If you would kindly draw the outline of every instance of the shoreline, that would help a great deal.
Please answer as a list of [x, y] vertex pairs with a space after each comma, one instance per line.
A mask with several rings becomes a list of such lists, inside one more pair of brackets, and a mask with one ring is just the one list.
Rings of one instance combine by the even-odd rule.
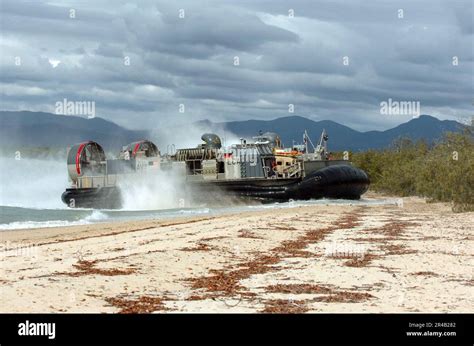
[[446, 203], [427, 203], [418, 197], [406, 197], [400, 205], [330, 205], [320, 204], [212, 215], [189, 216], [164, 220], [122, 221], [75, 226], [5, 231], [0, 232], [2, 243], [8, 245], [1, 249], [2, 292], [0, 306], [1, 312], [94, 312], [98, 313], [237, 312], [292, 313], [315, 312], [472, 312], [474, 301], [470, 296], [474, 282], [472, 274], [474, 250], [472, 230], [473, 212], [454, 214]]
[[[78, 232], [91, 234], [89, 232], [102, 234], [101, 231], [110, 229], [112, 227], [117, 227], [122, 230], [124, 224], [126, 229], [132, 222], [137, 227], [158, 227], [162, 225], [170, 225], [174, 222], [181, 223], [188, 221], [215, 218], [230, 215], [245, 215], [257, 212], [264, 212], [268, 209], [263, 208], [261, 209], [252, 209], [241, 211], [230, 210], [217, 213], [193, 214], [183, 216], [177, 215], [159, 218], [147, 217], [142, 219], [122, 220], [121, 219], [106, 221], [99, 221], [82, 224], [39, 227], [32, 227], [8, 229], [0, 229], [0, 234], [3, 240], [16, 241], [20, 238], [26, 241], [33, 239], [37, 239], [37, 232], [41, 232], [40, 238], [46, 234], [53, 236], [64, 236], [69, 233], [74, 234]], [[364, 196], [363, 201], [359, 200], [355, 200], [354, 205], [364, 201], [371, 202], [381, 199], [393, 200], [395, 205], [397, 200], [401, 200], [401, 197], [391, 196], [376, 192], [368, 191]], [[291, 209], [299, 206], [285, 207], [280, 207], [276, 203], [273, 208], [268, 208], [271, 210]], [[330, 205], [340, 205], [333, 200], [328, 200], [327, 203], [316, 204], [325, 206]], [[99, 209], [85, 209], [86, 211], [103, 211]], [[255, 204], [254, 207], [262, 206], [265, 204]], [[145, 212], [148, 210], [138, 210], [135, 212]], [[125, 210], [125, 212], [134, 212], [134, 210]], [[322, 199], [316, 201], [326, 201]], [[114, 210], [119, 212], [122, 210]], [[352, 203], [347, 204], [352, 206]]]

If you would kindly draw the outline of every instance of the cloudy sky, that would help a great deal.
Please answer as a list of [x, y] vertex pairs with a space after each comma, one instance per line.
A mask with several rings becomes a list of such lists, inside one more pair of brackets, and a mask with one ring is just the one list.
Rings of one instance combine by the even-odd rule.
[[468, 120], [474, 113], [473, 0], [418, 0], [396, 1], [354, 0], [280, 1], [276, 0], [188, 1], [141, 1], [129, 2], [113, 0], [45, 1], [1, 0], [1, 110], [27, 110], [55, 112], [56, 101], [95, 101], [96, 115], [130, 128], [149, 128], [177, 122], [185, 124], [202, 119], [219, 121], [274, 118], [291, 115], [301, 115], [315, 120], [330, 119], [360, 130], [385, 129], [410, 119], [412, 115], [381, 115], [381, 101], [420, 101], [421, 113], [434, 115], [441, 119]]

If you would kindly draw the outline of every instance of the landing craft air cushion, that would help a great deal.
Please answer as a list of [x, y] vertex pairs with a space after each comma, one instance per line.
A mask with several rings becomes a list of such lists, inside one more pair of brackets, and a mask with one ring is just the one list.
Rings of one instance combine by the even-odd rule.
[[303, 138], [305, 144], [283, 149], [279, 135], [269, 132], [254, 137], [251, 143], [243, 139], [238, 143], [226, 148], [222, 147], [220, 138], [216, 134], [207, 133], [202, 136], [203, 143], [194, 148], [177, 149], [173, 154], [162, 155], [154, 143], [146, 140], [131, 143], [123, 148], [117, 159], [107, 160], [103, 149], [98, 143], [90, 141], [77, 144], [71, 147], [68, 153], [68, 169], [71, 185], [62, 195], [62, 200], [70, 207], [114, 209], [123, 207], [123, 195], [121, 191], [121, 182], [132, 182], [137, 179], [151, 179], [153, 172], [171, 172], [183, 176], [184, 191], [194, 194], [193, 199], [208, 201], [220, 195], [265, 200], [290, 200], [328, 198], [358, 199], [368, 190], [369, 182], [367, 174], [362, 170], [355, 167], [347, 160], [332, 160], [327, 149], [328, 135], [323, 131], [318, 145], [310, 152], [309, 148], [310, 140], [306, 132]]

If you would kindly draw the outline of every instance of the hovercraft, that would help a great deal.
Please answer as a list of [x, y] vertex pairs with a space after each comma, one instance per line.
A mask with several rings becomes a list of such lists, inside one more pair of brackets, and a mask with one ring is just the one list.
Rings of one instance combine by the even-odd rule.
[[370, 182], [366, 172], [353, 166], [348, 160], [332, 160], [327, 149], [328, 135], [323, 131], [318, 145], [311, 152], [309, 146], [311, 142], [306, 132], [303, 138], [305, 144], [283, 149], [278, 134], [269, 132], [253, 137], [253, 141], [242, 140], [237, 144], [223, 148], [219, 136], [211, 133], [204, 134], [201, 138], [205, 142], [194, 148], [184, 148], [162, 156], [156, 145], [147, 139], [124, 146], [117, 159], [107, 160], [103, 149], [98, 143], [91, 141], [80, 143], [72, 146], [68, 153], [68, 169], [71, 185], [62, 195], [62, 200], [70, 207], [115, 209], [123, 207], [121, 182], [132, 182], [137, 179], [151, 179], [152, 173], [163, 172], [170, 172], [183, 178], [184, 189], [193, 199], [206, 201], [224, 195], [265, 200], [289, 200], [326, 198], [345, 199], [359, 199], [368, 189]]

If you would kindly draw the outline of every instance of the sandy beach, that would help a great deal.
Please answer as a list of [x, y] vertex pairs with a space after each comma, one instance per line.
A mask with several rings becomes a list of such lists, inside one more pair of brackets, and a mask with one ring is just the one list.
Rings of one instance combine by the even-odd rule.
[[98, 312], [102, 313], [235, 312], [295, 313], [306, 312], [470, 312], [474, 310], [473, 286], [474, 250], [474, 213], [453, 213], [448, 204], [426, 203], [422, 198], [401, 198], [399, 205], [318, 205], [213, 216], [194, 217], [161, 221], [154, 220], [95, 224], [69, 227], [6, 231], [1, 231], [1, 283], [0, 312]]

